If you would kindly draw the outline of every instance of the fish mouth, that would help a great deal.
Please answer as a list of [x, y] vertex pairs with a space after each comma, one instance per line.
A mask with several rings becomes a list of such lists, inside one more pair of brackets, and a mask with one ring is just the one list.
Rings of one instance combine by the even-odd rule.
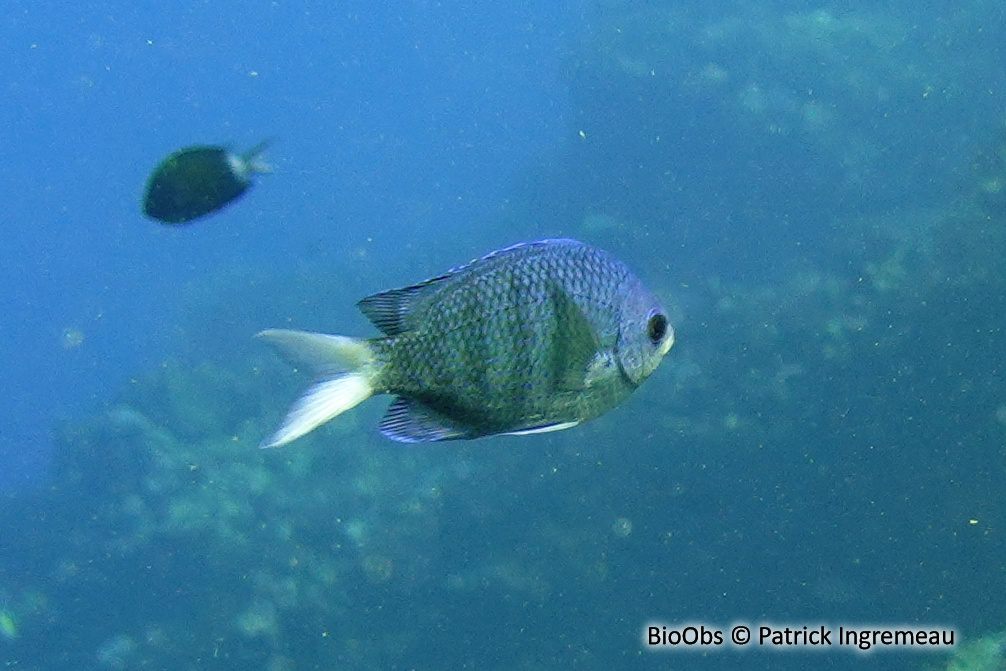
[[633, 390], [639, 387], [652, 372], [658, 367], [662, 359], [669, 351], [675, 343], [675, 334], [672, 328], [668, 325], [669, 331], [663, 342], [658, 347], [656, 361], [649, 370], [640, 376], [634, 376], [627, 370], [620, 357], [618, 359], [618, 366], [619, 373], [623, 381]]
[[659, 355], [662, 357], [667, 354], [675, 342], [675, 333], [673, 327], [668, 326], [669, 331], [667, 337], [665, 341], [660, 347], [659, 351]]

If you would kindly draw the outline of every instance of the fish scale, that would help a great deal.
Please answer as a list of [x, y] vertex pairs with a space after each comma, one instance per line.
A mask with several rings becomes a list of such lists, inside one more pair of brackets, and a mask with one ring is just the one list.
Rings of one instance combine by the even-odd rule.
[[[562, 273], [549, 273], [548, 259], [544, 259], [545, 269], [534, 263], [509, 265], [484, 274], [475, 281], [470, 292], [464, 284], [452, 291], [448, 286], [442, 290], [444, 301], [437, 304], [427, 315], [429, 322], [421, 338], [404, 337], [391, 344], [392, 356], [387, 376], [379, 378], [378, 384], [392, 393], [419, 394], [436, 397], [447, 396], [476, 413], [480, 407], [490, 422], [488, 410], [508, 408], [512, 414], [526, 413], [534, 407], [535, 393], [518, 395], [521, 389], [542, 390], [549, 376], [537, 375], [536, 366], [545, 367], [555, 327], [548, 309], [546, 278], [564, 279]], [[521, 292], [507, 296], [499, 294], [515, 286], [521, 287]], [[520, 300], [536, 293], [547, 300]], [[482, 306], [495, 306], [486, 313], [478, 309]], [[494, 423], [505, 424], [509, 418], [500, 417]], [[531, 337], [522, 336], [528, 329]]]

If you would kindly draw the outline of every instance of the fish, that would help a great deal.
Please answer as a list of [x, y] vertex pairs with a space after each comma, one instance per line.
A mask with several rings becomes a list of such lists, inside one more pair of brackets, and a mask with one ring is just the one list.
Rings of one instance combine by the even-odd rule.
[[142, 205], [143, 213], [148, 217], [166, 224], [185, 224], [217, 211], [239, 198], [252, 186], [252, 175], [271, 171], [259, 157], [270, 142], [266, 141], [241, 154], [234, 154], [225, 147], [200, 145], [180, 149], [161, 161], [148, 179]]
[[309, 364], [320, 376], [287, 413], [279, 429], [260, 445], [268, 449], [290, 443], [377, 393], [395, 395], [380, 424], [381, 433], [392, 440], [409, 443], [467, 439], [504, 434], [528, 434], [567, 429], [601, 415], [618, 405], [655, 370], [674, 343], [674, 330], [660, 302], [624, 264], [601, 250], [571, 239], [549, 239], [512, 245], [413, 286], [384, 291], [362, 299], [357, 306], [383, 335], [363, 338], [271, 328], [256, 334], [293, 361]]

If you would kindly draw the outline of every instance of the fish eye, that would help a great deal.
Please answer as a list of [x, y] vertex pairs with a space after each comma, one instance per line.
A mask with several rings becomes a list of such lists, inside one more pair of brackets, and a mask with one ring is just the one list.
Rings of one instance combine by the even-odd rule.
[[655, 313], [649, 317], [647, 324], [647, 335], [651, 343], [655, 345], [659, 344], [666, 335], [668, 326], [668, 320], [663, 314]]

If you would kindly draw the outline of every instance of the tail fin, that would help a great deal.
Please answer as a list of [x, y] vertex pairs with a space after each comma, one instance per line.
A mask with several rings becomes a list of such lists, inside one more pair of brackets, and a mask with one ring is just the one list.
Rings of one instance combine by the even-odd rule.
[[255, 336], [265, 339], [291, 358], [309, 364], [322, 375], [322, 379], [311, 387], [294, 405], [275, 434], [260, 445], [264, 448], [278, 447], [297, 439], [371, 396], [374, 392], [373, 383], [377, 368], [371, 348], [365, 341], [347, 337], [288, 330], [265, 330]]
[[248, 178], [254, 173], [271, 173], [273, 168], [261, 158], [262, 153], [272, 144], [273, 138], [269, 138], [260, 142], [248, 150], [241, 154], [241, 163], [244, 168], [245, 173], [244, 177]]

